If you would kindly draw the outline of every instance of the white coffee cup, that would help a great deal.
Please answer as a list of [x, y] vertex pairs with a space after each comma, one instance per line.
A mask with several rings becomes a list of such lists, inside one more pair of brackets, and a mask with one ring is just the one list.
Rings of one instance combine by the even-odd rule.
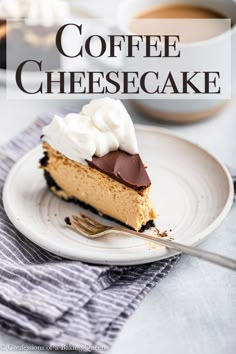
[[[227, 101], [222, 99], [175, 99], [171, 100], [167, 99], [136, 99], [134, 102], [138, 109], [151, 116], [162, 120], [183, 123], [195, 121], [207, 118], [216, 114], [226, 105]], [[217, 11], [227, 18], [231, 18], [232, 22], [234, 25], [231, 30], [232, 46], [231, 45], [232, 64], [236, 63], [236, 0], [123, 0], [118, 7], [117, 20], [118, 28], [125, 34], [131, 33], [129, 26], [131, 20], [141, 13], [150, 9], [160, 6], [174, 4], [188, 4], [205, 7]], [[231, 87], [232, 96], [236, 91], [236, 68], [233, 64], [231, 70], [232, 80], [232, 89]], [[210, 39], [207, 40], [207, 45], [211, 45], [211, 41], [219, 40], [219, 46], [223, 36], [221, 36]], [[203, 44], [199, 42], [199, 46]]]

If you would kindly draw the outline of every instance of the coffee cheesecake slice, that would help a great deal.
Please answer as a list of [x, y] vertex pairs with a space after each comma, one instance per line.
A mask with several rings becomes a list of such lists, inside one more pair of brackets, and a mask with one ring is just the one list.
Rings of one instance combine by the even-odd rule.
[[125, 108], [120, 101], [106, 98], [91, 101], [88, 105], [84, 106], [80, 114], [69, 114], [65, 118], [55, 117], [51, 123], [43, 129], [43, 144], [44, 156], [40, 161], [40, 166], [43, 170], [50, 191], [62, 199], [77, 203], [99, 214], [113, 219], [137, 231], [143, 230], [152, 226], [156, 215], [150, 200], [150, 193], [151, 183], [145, 167], [138, 152], [136, 138], [132, 122]]

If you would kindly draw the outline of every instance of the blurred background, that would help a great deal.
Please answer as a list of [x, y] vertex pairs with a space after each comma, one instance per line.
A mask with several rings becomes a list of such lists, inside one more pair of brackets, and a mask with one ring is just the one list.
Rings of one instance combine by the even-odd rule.
[[[236, 163], [234, 157], [236, 153], [236, 144], [235, 140], [236, 124], [236, 100], [234, 96], [231, 101], [227, 103], [223, 110], [214, 115], [210, 119], [191, 124], [181, 125], [163, 122], [157, 119], [154, 119], [138, 110], [133, 104], [132, 100], [124, 102], [134, 122], [150, 125], [156, 125], [170, 129], [187, 138], [203, 146], [218, 157], [228, 165], [233, 167]], [[1, 109], [0, 120], [1, 125], [0, 134], [0, 144], [3, 144], [20, 131], [25, 128], [33, 121], [42, 114], [50, 112], [50, 113], [59, 112], [65, 108], [74, 111], [79, 111], [84, 102], [83, 100], [29, 100], [27, 101], [7, 99], [6, 91], [3, 80], [0, 80], [0, 105]], [[121, 1], [113, 0], [101, 0], [98, 2], [95, 0], [64, 0], [70, 7], [72, 17], [95, 18], [105, 18], [115, 23], [116, 19], [117, 9]], [[179, 103], [174, 100], [170, 103], [174, 107]]]

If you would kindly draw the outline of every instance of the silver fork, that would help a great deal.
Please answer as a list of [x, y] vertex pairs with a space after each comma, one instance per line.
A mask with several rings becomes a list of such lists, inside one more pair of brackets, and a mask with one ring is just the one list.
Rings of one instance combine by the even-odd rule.
[[115, 227], [104, 225], [96, 221], [85, 215], [77, 216], [72, 215], [72, 218], [66, 217], [65, 221], [68, 227], [72, 228], [74, 230], [80, 232], [84, 236], [90, 239], [95, 239], [112, 233], [116, 233], [124, 235], [132, 235], [167, 247], [210, 262], [236, 271], [236, 260], [225, 257], [221, 255], [206, 251], [197, 248], [174, 242], [173, 241], [161, 238], [156, 235], [154, 236], [142, 233], [127, 229], [123, 227]]

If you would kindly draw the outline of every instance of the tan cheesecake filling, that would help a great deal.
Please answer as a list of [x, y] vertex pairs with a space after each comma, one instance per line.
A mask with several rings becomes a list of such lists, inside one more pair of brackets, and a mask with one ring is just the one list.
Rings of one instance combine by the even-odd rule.
[[53, 186], [50, 188], [53, 193], [65, 200], [75, 198], [91, 206], [103, 214], [111, 217], [129, 226], [138, 231], [151, 220], [155, 219], [156, 215], [149, 198], [150, 186], [141, 191], [135, 190], [117, 181], [96, 169], [69, 159], [59, 152], [55, 150], [48, 144], [44, 142], [43, 147], [47, 153], [48, 159], [47, 163], [41, 167], [49, 173], [52, 178], [61, 189], [58, 189]]

